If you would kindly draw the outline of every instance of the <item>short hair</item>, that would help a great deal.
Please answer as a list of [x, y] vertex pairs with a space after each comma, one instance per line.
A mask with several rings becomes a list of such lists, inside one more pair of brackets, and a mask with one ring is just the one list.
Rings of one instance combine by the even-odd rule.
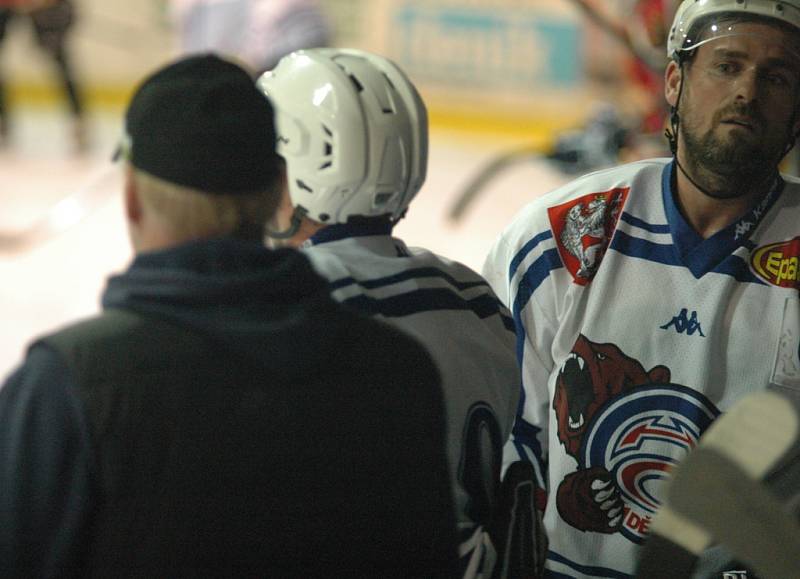
[[270, 190], [236, 194], [210, 193], [164, 180], [132, 166], [134, 180], [141, 203], [151, 210], [164, 220], [175, 234], [184, 240], [214, 236], [231, 236], [250, 241], [263, 241], [265, 224], [276, 212], [280, 199], [280, 185], [278, 179]]

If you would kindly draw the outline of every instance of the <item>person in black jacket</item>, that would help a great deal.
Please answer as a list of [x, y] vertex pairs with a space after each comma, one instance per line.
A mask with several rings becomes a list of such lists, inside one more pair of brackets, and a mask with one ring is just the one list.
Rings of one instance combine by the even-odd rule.
[[276, 207], [281, 166], [275, 154], [271, 106], [242, 68], [216, 57], [203, 55], [178, 60], [153, 74], [137, 90], [128, 109], [120, 154], [125, 160], [125, 211], [136, 256], [128, 271], [109, 279], [100, 314], [37, 340], [0, 393], [0, 577], [452, 577], [456, 567], [456, 538], [445, 451], [444, 409], [437, 370], [423, 348], [400, 333], [338, 306], [302, 254], [288, 249], [273, 251], [262, 246], [263, 225]]

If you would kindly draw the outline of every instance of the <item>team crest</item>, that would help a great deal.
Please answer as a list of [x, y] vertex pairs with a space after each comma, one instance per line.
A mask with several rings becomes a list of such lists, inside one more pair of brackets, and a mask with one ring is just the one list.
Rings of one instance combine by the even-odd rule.
[[636, 360], [624, 354], [616, 345], [594, 343], [581, 335], [559, 371], [553, 405], [557, 417], [558, 437], [566, 452], [577, 461], [577, 469], [564, 477], [557, 489], [556, 506], [560, 517], [571, 526], [585, 532], [618, 533], [635, 543], [641, 543], [647, 534], [650, 521], [661, 503], [670, 469], [694, 447], [703, 432], [720, 413], [715, 406], [697, 391], [670, 382], [671, 372], [667, 367], [659, 365], [647, 370]]
[[593, 277], [607, 249], [629, 190], [629, 188], [616, 188], [609, 191], [590, 194], [548, 209], [548, 213], [552, 229], [562, 261], [576, 283], [586, 286]]
[[754, 272], [762, 279], [772, 285], [788, 288], [795, 288], [800, 290], [800, 237], [796, 237], [788, 241], [770, 244], [756, 249], [752, 252], [751, 261], [751, 266]]

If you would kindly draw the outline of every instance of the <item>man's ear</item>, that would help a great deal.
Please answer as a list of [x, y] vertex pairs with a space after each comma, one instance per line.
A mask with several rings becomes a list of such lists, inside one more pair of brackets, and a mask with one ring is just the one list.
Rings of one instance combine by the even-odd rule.
[[128, 221], [134, 224], [138, 224], [141, 220], [143, 211], [132, 167], [128, 166], [125, 170], [123, 190], [124, 194], [124, 201], [125, 213]]
[[668, 103], [673, 107], [677, 105], [682, 81], [682, 68], [678, 63], [673, 60], [671, 60], [667, 66], [665, 72], [665, 97]]

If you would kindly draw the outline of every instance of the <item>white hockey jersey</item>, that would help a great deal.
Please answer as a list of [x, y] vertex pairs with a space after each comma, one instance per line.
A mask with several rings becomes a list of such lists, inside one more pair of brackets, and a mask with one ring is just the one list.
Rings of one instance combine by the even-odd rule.
[[[316, 270], [331, 282], [332, 294], [336, 300], [382, 319], [416, 337], [430, 352], [441, 373], [447, 411], [448, 451], [459, 527], [462, 540], [461, 557], [465, 577], [479, 577], [490, 571], [494, 563], [494, 551], [484, 531], [489, 514], [484, 495], [487, 484], [484, 473], [499, 472], [503, 445], [509, 438], [521, 389], [512, 317], [481, 276], [462, 264], [445, 259], [425, 250], [409, 247], [387, 233], [364, 235], [373, 232], [337, 225], [321, 230], [303, 248]], [[490, 437], [491, 448], [487, 448], [487, 433]]]
[[524, 398], [504, 460], [523, 458], [533, 461], [547, 487], [545, 524], [549, 534], [548, 577], [629, 578], [635, 571], [637, 550], [662, 499], [669, 469], [686, 454], [713, 419], [748, 392], [773, 387], [800, 396], [800, 316], [798, 270], [800, 255], [800, 181], [786, 176], [758, 206], [729, 227], [704, 240], [685, 222], [674, 202], [670, 186], [673, 166], [669, 159], [653, 159], [593, 173], [541, 197], [527, 207], [501, 235], [487, 258], [483, 274], [512, 310], [517, 330], [517, 352], [522, 364]]

